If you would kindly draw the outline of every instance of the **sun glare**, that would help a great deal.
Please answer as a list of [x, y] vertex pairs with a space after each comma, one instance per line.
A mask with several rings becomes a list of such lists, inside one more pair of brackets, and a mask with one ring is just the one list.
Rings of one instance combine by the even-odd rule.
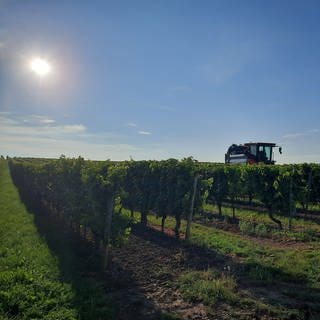
[[49, 74], [51, 70], [51, 66], [50, 65], [46, 60], [39, 58], [35, 58], [31, 60], [30, 65], [31, 70], [37, 75], [41, 77], [43, 77]]

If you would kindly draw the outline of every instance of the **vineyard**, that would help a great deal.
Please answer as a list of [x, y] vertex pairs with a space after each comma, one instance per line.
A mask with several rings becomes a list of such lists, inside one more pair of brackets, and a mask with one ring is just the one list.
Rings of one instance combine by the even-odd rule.
[[[21, 199], [37, 218], [38, 228], [51, 243], [62, 262], [69, 258], [61, 248], [70, 243], [77, 248], [75, 255], [76, 265], [69, 273], [78, 275], [71, 282], [74, 290], [81, 293], [82, 306], [89, 292], [94, 292], [95, 302], [78, 312], [79, 319], [307, 319], [317, 319], [320, 312], [320, 252], [320, 165], [314, 164], [280, 165], [272, 166], [263, 165], [249, 166], [200, 163], [191, 158], [181, 160], [102, 162], [62, 158], [55, 160], [25, 159], [9, 159], [8, 163], [13, 181], [19, 191]], [[28, 320], [23, 309], [9, 307], [1, 297], [0, 311], [5, 315], [4, 319], [13, 319], [16, 315]], [[79, 289], [80, 282], [92, 284], [84, 289]], [[75, 304], [72, 313], [80, 306]]]

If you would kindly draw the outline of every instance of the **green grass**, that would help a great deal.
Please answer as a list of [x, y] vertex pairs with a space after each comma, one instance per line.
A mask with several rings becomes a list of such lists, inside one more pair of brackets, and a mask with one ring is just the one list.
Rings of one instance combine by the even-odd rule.
[[[260, 212], [252, 210], [242, 209], [236, 209], [236, 216], [241, 222], [245, 222], [255, 224], [262, 224], [272, 228], [277, 226], [273, 223], [266, 212]], [[299, 237], [299, 233], [320, 233], [320, 224], [312, 221], [304, 220], [298, 217], [294, 217], [292, 220], [292, 232], [284, 235], [285, 236], [294, 238], [295, 237]], [[290, 218], [275, 214], [277, 215], [273, 215], [282, 222], [283, 226], [287, 231], [289, 223], [289, 219]], [[203, 207], [204, 210], [208, 212], [218, 212], [217, 206], [209, 204], [205, 204]], [[223, 207], [222, 212], [225, 217], [232, 217], [232, 208], [228, 207]], [[277, 237], [277, 235], [274, 236]]]
[[39, 235], [33, 221], [33, 216], [28, 213], [25, 207], [20, 200], [17, 192], [11, 180], [6, 162], [3, 160], [0, 161], [0, 317], [7, 319], [13, 318], [22, 319], [65, 319], [77, 319], [77, 312], [73, 305], [74, 293], [70, 284], [64, 283], [59, 280], [60, 276], [57, 259], [50, 252], [45, 242]]
[[248, 319], [253, 317], [253, 314], [259, 314], [264, 318], [267, 316], [273, 319], [300, 319], [299, 310], [295, 309], [282, 307], [279, 303], [275, 305], [254, 298], [248, 290], [243, 290], [239, 288], [235, 277], [228, 272], [219, 272], [213, 269], [211, 269], [204, 271], [191, 271], [183, 273], [177, 280], [178, 287], [181, 292], [184, 299], [190, 302], [200, 302], [208, 306], [214, 316], [217, 307], [222, 304], [230, 306], [226, 308], [229, 312], [232, 319]]
[[239, 220], [239, 228], [242, 233], [247, 235], [259, 237], [264, 238], [271, 238], [275, 240], [281, 240], [288, 241], [286, 240], [295, 241], [308, 242], [315, 241], [319, 241], [319, 239], [316, 235], [316, 231], [312, 229], [303, 229], [299, 231], [280, 230], [267, 224], [263, 223], [258, 223], [245, 220]]
[[[305, 249], [299, 249], [277, 248], [266, 245], [260, 245], [243, 237], [242, 235], [210, 227], [195, 223], [193, 222], [191, 232], [191, 243], [212, 249], [223, 255], [231, 257], [237, 264], [238, 272], [243, 273], [248, 276], [252, 275], [254, 281], [258, 279], [255, 273], [260, 272], [267, 277], [263, 276], [261, 280], [269, 279], [271, 281], [281, 280], [285, 281], [302, 282], [308, 282], [312, 287], [320, 288], [320, 243], [315, 243], [311, 244]], [[151, 224], [161, 225], [161, 219], [158, 219], [154, 216], [150, 215], [148, 218]], [[173, 228], [175, 224], [175, 220], [169, 217], [166, 221], [166, 227]], [[185, 230], [186, 222], [182, 220], [181, 230]]]
[[217, 273], [212, 270], [205, 271], [193, 271], [185, 273], [181, 275], [178, 281], [179, 287], [185, 299], [192, 302], [201, 302], [212, 307], [219, 301], [233, 303], [239, 299], [236, 293], [236, 282], [232, 276]]
[[[255, 310], [263, 315], [269, 314], [271, 318], [284, 319], [304, 319], [303, 314], [296, 303], [307, 304], [312, 313], [311, 319], [318, 319], [314, 316], [320, 313], [320, 243], [313, 243], [294, 249], [284, 246], [261, 245], [250, 239], [246, 238], [241, 235], [195, 223], [192, 224], [190, 245], [200, 246], [215, 251], [225, 259], [225, 265], [228, 269], [230, 277], [224, 277], [224, 271], [220, 269], [220, 275], [211, 275], [204, 270], [204, 274], [193, 271], [181, 276], [179, 280], [179, 287], [185, 299], [192, 301], [201, 301], [214, 309], [214, 304], [221, 302], [229, 304], [232, 308], [235, 318], [241, 318], [241, 312], [248, 309]], [[255, 290], [266, 287], [276, 294], [277, 299], [267, 295], [263, 300], [255, 298]], [[150, 214], [148, 221], [153, 225], [161, 225], [161, 219]], [[166, 228], [173, 228], [175, 224], [174, 218], [168, 217], [166, 221]], [[245, 287], [247, 292], [237, 289], [235, 281]], [[181, 231], [185, 230], [186, 222], [182, 220]], [[226, 292], [220, 293], [224, 288]], [[288, 300], [293, 299], [289, 304]]]
[[67, 320], [71, 319], [84, 320], [101, 320], [116, 319], [117, 310], [108, 297], [105, 288], [106, 282], [100, 275], [100, 259], [96, 253], [86, 247], [67, 227], [51, 217], [47, 209], [39, 205], [34, 205], [25, 197], [28, 210], [21, 201], [18, 192], [11, 179], [6, 161], [0, 161], [0, 319], [24, 319]]

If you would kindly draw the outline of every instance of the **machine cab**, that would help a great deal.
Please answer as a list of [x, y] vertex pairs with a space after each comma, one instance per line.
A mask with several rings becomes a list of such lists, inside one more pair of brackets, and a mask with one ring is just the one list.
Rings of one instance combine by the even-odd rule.
[[248, 147], [248, 155], [249, 161], [251, 158], [253, 163], [255, 162], [269, 164], [274, 164], [275, 162], [273, 158], [273, 149], [276, 145], [273, 143], [247, 143], [244, 145]]
[[[246, 143], [242, 145], [233, 145], [229, 148], [227, 153], [225, 157], [225, 163], [246, 163], [250, 164], [259, 163], [270, 164], [274, 164], [275, 162], [273, 158], [273, 149], [278, 147], [275, 143], [253, 142], [249, 142], [251, 143]], [[280, 146], [278, 151], [281, 153], [283, 152]]]

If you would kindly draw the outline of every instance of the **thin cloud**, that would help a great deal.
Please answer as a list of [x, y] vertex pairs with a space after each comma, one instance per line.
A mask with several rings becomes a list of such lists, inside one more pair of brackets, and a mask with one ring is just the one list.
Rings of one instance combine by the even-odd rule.
[[151, 132], [145, 131], [138, 131], [138, 134], [143, 135], [151, 135]]
[[52, 119], [48, 119], [45, 118], [41, 119], [23, 119], [24, 124], [25, 123], [34, 124], [51, 124], [56, 122], [56, 121]]
[[4, 113], [0, 113], [0, 121], [1, 127], [5, 125], [14, 125], [19, 123], [16, 120], [8, 118], [5, 114], [4, 116]]
[[51, 117], [39, 115], [30, 115], [25, 117], [24, 116], [23, 121], [24, 123], [39, 124], [51, 124], [56, 122], [55, 120], [50, 118]]
[[308, 134], [306, 133], [302, 133], [302, 132], [300, 133], [290, 133], [283, 135], [283, 137], [281, 138], [288, 139], [292, 139], [305, 136]]
[[135, 123], [127, 123], [126, 126], [129, 127], [137, 127], [137, 124]]
[[[128, 159], [131, 154], [143, 154], [143, 150], [137, 146], [126, 143], [122, 137], [108, 132], [94, 133], [88, 132], [88, 128], [83, 124], [76, 124], [58, 125], [51, 121], [48, 117], [38, 116], [17, 117], [13, 115], [9, 116], [2, 113], [0, 116], [0, 153], [12, 156], [54, 157], [58, 157], [62, 154], [73, 157], [80, 155], [87, 158], [103, 160], [110, 158], [122, 160]], [[27, 123], [23, 120], [35, 120], [37, 121]]]
[[293, 139], [303, 137], [310, 136], [319, 133], [319, 129], [309, 129], [311, 130], [302, 131], [304, 132], [289, 133], [282, 136], [283, 139]]
[[3, 134], [16, 136], [20, 135], [25, 136], [58, 136], [83, 133], [87, 131], [87, 128], [82, 124], [53, 125], [56, 121], [47, 117], [34, 115], [29, 116], [21, 118], [13, 116], [4, 115], [0, 115], [0, 132]]
[[51, 124], [57, 122], [55, 120], [51, 119], [44, 119], [39, 122], [41, 122], [45, 124]]
[[50, 136], [58, 136], [82, 133], [87, 130], [85, 126], [81, 124], [70, 125], [58, 126], [31, 126], [15, 125], [8, 124], [0, 127], [0, 133], [10, 135], [18, 136], [16, 135], [33, 136], [43, 136], [41, 135]]
[[[137, 133], [141, 135], [151, 135], [151, 132], [142, 130], [138, 130]], [[138, 125], [135, 123], [127, 123], [126, 126], [129, 127], [135, 128], [138, 129]]]
[[67, 125], [59, 127], [61, 128], [63, 132], [68, 133], [81, 133], [86, 131], [87, 129], [84, 125], [80, 124], [77, 124], [73, 125]]

